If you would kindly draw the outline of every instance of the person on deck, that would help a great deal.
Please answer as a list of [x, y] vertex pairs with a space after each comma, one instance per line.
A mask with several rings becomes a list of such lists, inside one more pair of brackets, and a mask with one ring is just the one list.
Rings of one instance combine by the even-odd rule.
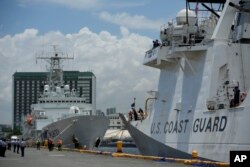
[[140, 107], [138, 112], [140, 115], [142, 121], [144, 118], [144, 113], [142, 109]]
[[19, 154], [20, 142], [20, 140], [18, 138], [16, 142], [17, 154]]
[[133, 115], [132, 111], [130, 110], [128, 114], [129, 116], [129, 121], [132, 121], [133, 117], [132, 115]]
[[17, 140], [15, 138], [12, 142], [13, 146], [13, 152], [16, 152]]
[[134, 116], [134, 119], [135, 121], [138, 120], [138, 116], [136, 111], [135, 108], [132, 108]]
[[54, 146], [53, 141], [54, 140], [50, 139], [48, 141], [48, 147], [49, 151], [52, 151]]
[[239, 105], [240, 101], [240, 90], [238, 86], [237, 85], [234, 89], [234, 106], [237, 107]]
[[38, 138], [36, 142], [37, 150], [40, 150], [40, 140]]
[[26, 142], [22, 139], [20, 143], [21, 153], [21, 157], [24, 157], [24, 151], [26, 146]]
[[63, 150], [62, 149], [62, 139], [59, 138], [57, 142], [58, 150], [59, 151]]

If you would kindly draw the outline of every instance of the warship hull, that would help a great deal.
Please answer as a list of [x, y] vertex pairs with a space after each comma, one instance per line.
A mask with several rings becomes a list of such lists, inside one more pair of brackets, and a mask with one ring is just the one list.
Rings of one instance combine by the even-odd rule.
[[[109, 120], [105, 117], [101, 116], [80, 115], [62, 119], [58, 121], [52, 123], [43, 128], [42, 135], [43, 136], [41, 136], [43, 140], [51, 138], [55, 143], [60, 138], [63, 142], [63, 147], [71, 148], [80, 147], [84, 147], [88, 149], [92, 149], [96, 146], [97, 147], [102, 139], [107, 129], [109, 124]], [[76, 139], [78, 143], [76, 144]]]

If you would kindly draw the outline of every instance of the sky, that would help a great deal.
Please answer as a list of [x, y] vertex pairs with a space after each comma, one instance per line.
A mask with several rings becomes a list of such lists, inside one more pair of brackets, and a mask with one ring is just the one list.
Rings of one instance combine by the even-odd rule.
[[46, 48], [53, 45], [57, 45], [62, 50], [74, 56], [74, 60], [64, 62], [63, 66], [63, 70], [91, 71], [95, 74], [97, 81], [96, 85], [97, 89], [97, 109], [104, 111], [108, 108], [115, 107], [117, 112], [125, 113], [129, 111], [134, 98], [136, 98], [136, 108], [144, 108], [144, 104], [150, 90], [157, 90], [157, 84], [159, 76], [159, 70], [142, 65], [146, 50], [151, 49], [153, 39], [159, 39], [159, 31], [161, 26], [167, 23], [167, 21], [174, 18], [178, 12], [185, 7], [185, 0], [70, 0], [0, 0], [0, 86], [2, 90], [0, 92], [0, 124], [11, 124], [13, 108], [12, 107], [12, 75], [16, 72], [40, 72], [46, 70], [44, 62], [36, 62], [36, 55], [41, 53]]

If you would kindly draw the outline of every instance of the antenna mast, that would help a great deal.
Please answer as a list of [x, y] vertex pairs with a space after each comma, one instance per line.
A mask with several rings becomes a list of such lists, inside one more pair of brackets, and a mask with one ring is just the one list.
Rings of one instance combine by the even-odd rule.
[[68, 54], [63, 53], [62, 51], [58, 51], [56, 45], [51, 45], [53, 46], [53, 50], [52, 53], [47, 52], [45, 56], [37, 56], [36, 59], [42, 59], [48, 62], [49, 66], [50, 64], [48, 78], [49, 79], [49, 83], [48, 83], [51, 88], [55, 88], [57, 86], [62, 86], [63, 84], [63, 74], [62, 65], [61, 65], [63, 60], [68, 59], [74, 59], [74, 57], [69, 57]]

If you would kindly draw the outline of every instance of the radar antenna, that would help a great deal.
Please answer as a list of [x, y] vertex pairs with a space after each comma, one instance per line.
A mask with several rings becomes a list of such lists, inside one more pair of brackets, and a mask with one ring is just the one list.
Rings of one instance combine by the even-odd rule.
[[46, 55], [44, 56], [38, 56], [37, 55], [36, 60], [39, 59], [45, 60], [49, 65], [48, 73], [48, 77], [49, 83], [48, 83], [51, 88], [51, 89], [56, 87], [57, 86], [62, 86], [63, 84], [63, 74], [62, 65], [63, 60], [68, 59], [74, 59], [74, 57], [69, 57], [68, 54], [58, 50], [56, 45], [52, 45], [53, 47], [53, 51], [51, 52], [46, 53]]

